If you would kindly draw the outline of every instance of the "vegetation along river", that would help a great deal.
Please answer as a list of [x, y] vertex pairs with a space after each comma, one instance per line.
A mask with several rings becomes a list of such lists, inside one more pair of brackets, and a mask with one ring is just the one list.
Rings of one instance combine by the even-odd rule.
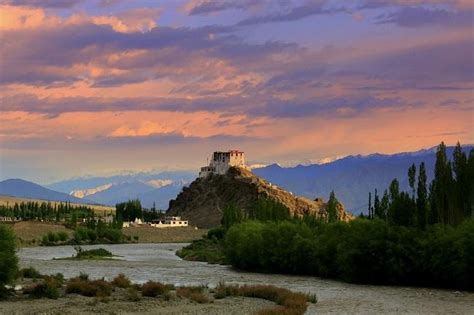
[[104, 277], [109, 280], [118, 274], [123, 273], [133, 281], [139, 283], [154, 280], [177, 285], [205, 285], [214, 286], [221, 282], [229, 284], [269, 284], [290, 289], [296, 291], [316, 293], [319, 301], [316, 305], [310, 304], [307, 314], [347, 313], [376, 314], [386, 313], [391, 314], [474, 314], [474, 293], [433, 289], [349, 284], [315, 277], [265, 274], [234, 271], [229, 267], [198, 262], [183, 261], [174, 252], [187, 244], [135, 244], [113, 245], [82, 246], [86, 249], [102, 247], [121, 257], [115, 260], [80, 261], [68, 260], [53, 260], [53, 258], [69, 257], [75, 254], [74, 247], [69, 246], [23, 248], [18, 251], [22, 268], [31, 266], [46, 274], [63, 273], [66, 278], [76, 276], [81, 272], [89, 274], [93, 278]]

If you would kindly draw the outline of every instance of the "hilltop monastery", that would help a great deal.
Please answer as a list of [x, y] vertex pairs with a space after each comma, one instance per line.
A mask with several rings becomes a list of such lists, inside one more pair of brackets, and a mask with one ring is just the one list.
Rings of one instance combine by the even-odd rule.
[[222, 175], [226, 174], [230, 167], [234, 167], [247, 168], [245, 165], [245, 156], [244, 152], [236, 150], [230, 150], [225, 152], [219, 151], [214, 152], [208, 165], [200, 168], [199, 177], [206, 177], [210, 174], [217, 174]]

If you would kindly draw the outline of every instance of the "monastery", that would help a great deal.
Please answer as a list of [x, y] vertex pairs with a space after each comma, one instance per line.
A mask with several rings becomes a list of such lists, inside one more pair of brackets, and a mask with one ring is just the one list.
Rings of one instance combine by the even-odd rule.
[[236, 150], [230, 150], [225, 152], [219, 151], [214, 152], [208, 165], [200, 168], [199, 177], [201, 178], [206, 177], [211, 174], [215, 174], [222, 175], [226, 174], [230, 167], [234, 167], [247, 168], [245, 165], [245, 156], [244, 152]]

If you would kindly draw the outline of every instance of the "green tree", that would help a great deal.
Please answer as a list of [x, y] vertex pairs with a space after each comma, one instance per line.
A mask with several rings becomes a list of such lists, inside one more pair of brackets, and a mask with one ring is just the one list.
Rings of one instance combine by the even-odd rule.
[[417, 211], [417, 226], [420, 228], [425, 228], [426, 223], [427, 219], [428, 201], [427, 188], [427, 178], [424, 161], [420, 163], [419, 170], [418, 182], [416, 203]]
[[451, 164], [447, 157], [445, 145], [443, 141], [438, 147], [436, 154], [435, 173], [433, 184], [433, 188], [434, 196], [433, 201], [439, 217], [439, 222], [446, 224], [453, 224], [456, 222], [454, 214], [452, 193], [453, 181]]
[[338, 221], [339, 218], [337, 210], [338, 203], [339, 203], [335, 195], [334, 191], [333, 190], [330, 194], [330, 195], [327, 206], [328, 218], [328, 222], [333, 222]]
[[377, 189], [375, 189], [374, 196], [374, 215], [376, 218], [383, 219], [384, 217], [384, 215], [381, 207], [380, 200], [378, 194]]
[[18, 260], [15, 253], [15, 238], [14, 234], [12, 230], [9, 226], [5, 225], [0, 225], [0, 286], [10, 283], [14, 279], [16, 274], [18, 270]]
[[455, 183], [454, 187], [455, 211], [455, 217], [456, 221], [460, 221], [465, 218], [471, 215], [470, 203], [469, 205], [470, 200], [469, 196], [470, 184], [474, 179], [469, 180], [468, 175], [468, 160], [465, 153], [462, 151], [462, 147], [458, 141], [453, 153], [453, 168]]
[[221, 223], [227, 229], [231, 227], [233, 225], [242, 222], [243, 218], [243, 215], [241, 209], [237, 207], [232, 203], [229, 203], [223, 210], [223, 215]]
[[371, 192], [369, 192], [368, 207], [368, 217], [370, 220], [373, 208], [372, 207], [371, 196]]
[[416, 168], [415, 164], [412, 164], [408, 170], [408, 174], [409, 186], [411, 187], [412, 191], [412, 198], [415, 199], [415, 192], [416, 174]]

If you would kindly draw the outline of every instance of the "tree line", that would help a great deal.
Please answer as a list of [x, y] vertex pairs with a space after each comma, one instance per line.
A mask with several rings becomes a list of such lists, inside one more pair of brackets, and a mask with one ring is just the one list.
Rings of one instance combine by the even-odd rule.
[[45, 220], [61, 222], [62, 221], [71, 221], [72, 219], [79, 220], [94, 214], [94, 208], [83, 205], [76, 205], [69, 202], [61, 203], [41, 202], [31, 201], [29, 202], [16, 202], [12, 205], [8, 204], [4, 205], [0, 205], [0, 216], [15, 218], [21, 220]]
[[421, 162], [418, 168], [413, 163], [408, 170], [408, 180], [411, 191], [407, 192], [400, 191], [399, 181], [395, 178], [391, 183], [389, 188], [384, 191], [381, 198], [375, 189], [373, 203], [371, 193], [369, 193], [368, 212], [368, 218], [385, 220], [394, 225], [411, 226], [424, 229], [429, 225], [437, 224], [452, 225], [458, 225], [464, 220], [473, 216], [474, 212], [474, 150], [471, 149], [468, 155], [463, 151], [459, 141], [454, 150], [452, 160], [447, 157], [446, 146], [443, 142], [437, 147], [434, 174], [434, 178], [428, 186], [425, 163]]

